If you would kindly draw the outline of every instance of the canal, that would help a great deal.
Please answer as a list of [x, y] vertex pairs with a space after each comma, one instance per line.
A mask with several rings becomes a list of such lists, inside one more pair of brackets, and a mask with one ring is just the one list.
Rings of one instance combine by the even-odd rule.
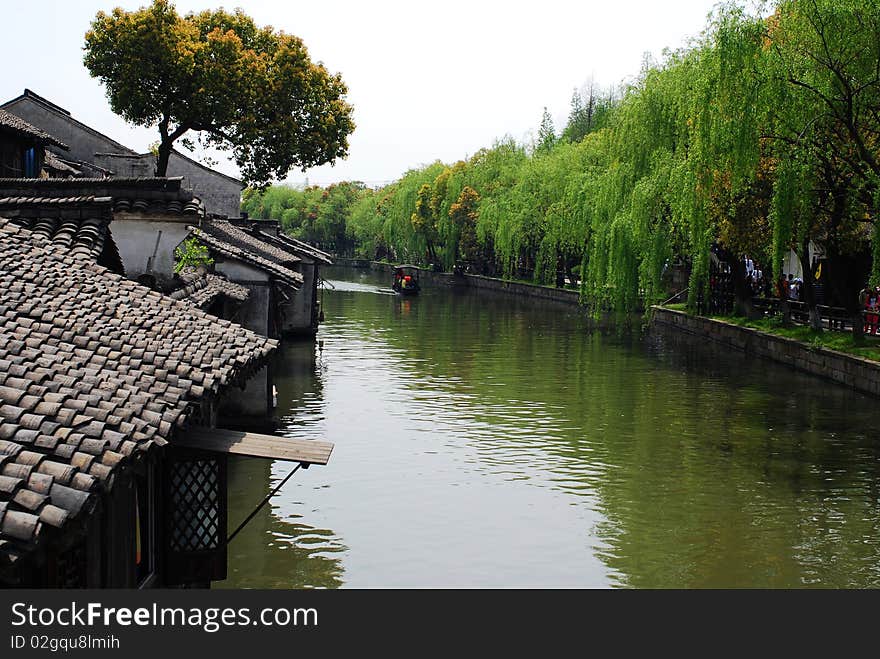
[[[576, 309], [443, 289], [425, 289], [419, 298], [403, 299], [381, 292], [390, 284], [373, 272], [335, 269], [328, 275], [336, 289], [324, 292], [325, 319], [316, 342], [288, 343], [279, 358], [276, 381], [282, 436], [331, 440], [336, 446], [329, 465], [298, 472], [229, 547], [229, 579], [219, 587], [299, 588], [304, 587], [877, 587], [880, 583], [880, 448], [876, 433], [880, 403], [846, 389], [781, 367], [656, 335], [623, 334], [595, 327]], [[230, 463], [230, 527], [234, 527], [291, 468], [291, 464], [238, 457]]]

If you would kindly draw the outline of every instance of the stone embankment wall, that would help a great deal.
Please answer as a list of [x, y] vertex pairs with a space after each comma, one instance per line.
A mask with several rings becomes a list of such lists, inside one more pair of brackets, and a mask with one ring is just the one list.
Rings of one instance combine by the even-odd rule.
[[[456, 276], [449, 273], [440, 273], [425, 269], [420, 269], [419, 279], [423, 285], [453, 286], [507, 293], [523, 297], [529, 297], [566, 304], [578, 305], [579, 293], [575, 291], [535, 285], [467, 274]], [[334, 258], [334, 265], [370, 269], [388, 273], [393, 273], [394, 266], [389, 264], [364, 260]]]
[[692, 336], [699, 341], [709, 340], [728, 347], [787, 365], [801, 371], [822, 377], [870, 395], [880, 396], [880, 363], [825, 348], [811, 347], [800, 342], [718, 320], [694, 316], [678, 311], [652, 306], [651, 313], [651, 327], [666, 328]]

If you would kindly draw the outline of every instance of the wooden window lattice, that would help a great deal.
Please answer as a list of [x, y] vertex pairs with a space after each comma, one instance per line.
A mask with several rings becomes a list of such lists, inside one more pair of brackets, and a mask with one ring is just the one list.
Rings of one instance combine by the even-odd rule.
[[171, 549], [176, 552], [189, 552], [217, 549], [222, 541], [220, 507], [222, 502], [220, 466], [216, 460], [188, 460], [175, 462], [171, 474]]

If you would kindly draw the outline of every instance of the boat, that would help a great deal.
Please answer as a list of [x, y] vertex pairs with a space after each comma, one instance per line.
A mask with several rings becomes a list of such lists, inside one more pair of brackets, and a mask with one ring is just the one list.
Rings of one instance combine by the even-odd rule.
[[412, 265], [400, 265], [395, 267], [392, 286], [392, 290], [402, 296], [411, 296], [418, 295], [420, 291], [419, 278], [419, 267]]

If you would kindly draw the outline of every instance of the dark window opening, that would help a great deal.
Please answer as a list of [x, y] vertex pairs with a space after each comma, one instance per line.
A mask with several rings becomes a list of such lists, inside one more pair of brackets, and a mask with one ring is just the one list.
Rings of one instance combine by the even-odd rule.
[[88, 587], [87, 576], [87, 556], [86, 541], [82, 540], [59, 555], [56, 560], [55, 569], [56, 577], [54, 587], [59, 588], [84, 588]]
[[223, 296], [218, 296], [210, 305], [207, 309], [206, 312], [219, 318], [228, 318], [225, 314], [225, 301]]
[[157, 282], [156, 277], [150, 274], [142, 274], [137, 277], [137, 282], [156, 291], [157, 287]]

